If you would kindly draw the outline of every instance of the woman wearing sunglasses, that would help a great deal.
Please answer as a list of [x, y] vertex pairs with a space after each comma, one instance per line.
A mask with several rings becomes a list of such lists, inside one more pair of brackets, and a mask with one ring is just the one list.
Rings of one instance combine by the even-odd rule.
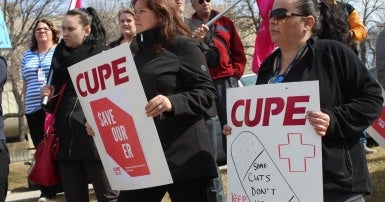
[[[319, 87], [321, 111], [309, 111], [306, 117], [316, 132], [322, 139], [324, 198], [324, 202], [357, 202], [364, 201], [363, 195], [371, 193], [371, 187], [365, 154], [360, 143], [360, 133], [370, 125], [380, 114], [382, 110], [382, 99], [380, 87], [370, 75], [365, 67], [350, 48], [337, 41], [316, 39], [315, 36], [321, 32], [319, 5], [316, 0], [275, 0], [270, 16], [270, 32], [272, 41], [278, 45], [278, 49], [271, 54], [262, 64], [258, 74], [257, 84], [319, 80]], [[227, 126], [223, 129], [223, 134], [230, 134], [232, 129]]]

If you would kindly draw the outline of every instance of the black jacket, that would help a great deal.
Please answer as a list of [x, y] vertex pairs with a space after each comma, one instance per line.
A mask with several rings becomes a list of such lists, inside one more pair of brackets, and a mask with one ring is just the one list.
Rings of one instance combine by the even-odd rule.
[[211, 145], [207, 128], [203, 119], [203, 113], [212, 107], [216, 96], [214, 87], [210, 78], [205, 60], [195, 41], [186, 37], [177, 37], [172, 40], [165, 50], [155, 52], [152, 48], [154, 44], [159, 43], [160, 38], [158, 30], [150, 30], [137, 35], [137, 42], [139, 51], [135, 53], [134, 59], [148, 101], [159, 94], [166, 95], [171, 102], [174, 109], [170, 112], [165, 112], [162, 116], [153, 118], [154, 120], [167, 161], [174, 181], [182, 181], [200, 178], [209, 178], [217, 176], [215, 161], [213, 157], [213, 150]]
[[[68, 72], [68, 67], [103, 51], [105, 47], [100, 42], [93, 45], [84, 45], [78, 50], [74, 51], [64, 45], [63, 40], [56, 48], [53, 57], [51, 68], [53, 71], [52, 84], [55, 88], [55, 95], [57, 95], [63, 84], [67, 82], [67, 86], [65, 90], [55, 118], [55, 123], [54, 125], [55, 133], [60, 139], [58, 156], [58, 160], [100, 160], [93, 138], [86, 133], [85, 125], [86, 119], [82, 109], [74, 87]], [[52, 99], [49, 104], [48, 109], [52, 111], [58, 99]]]
[[[381, 94], [381, 88], [377, 83], [369, 74], [366, 68], [358, 58], [353, 51], [341, 43], [329, 40], [319, 40], [311, 39], [307, 41], [308, 50], [306, 54], [292, 69], [287, 75], [283, 82], [305, 81], [318, 80], [319, 84], [321, 110], [330, 116], [330, 125], [328, 130], [326, 136], [322, 138], [323, 168], [323, 177], [324, 191], [337, 191], [351, 193], [361, 193], [365, 194], [371, 192], [371, 187], [365, 154], [360, 142], [360, 135], [381, 113], [383, 100]], [[267, 58], [261, 66], [258, 76], [257, 84], [266, 84], [273, 74], [274, 60], [280, 52], [279, 48]]]

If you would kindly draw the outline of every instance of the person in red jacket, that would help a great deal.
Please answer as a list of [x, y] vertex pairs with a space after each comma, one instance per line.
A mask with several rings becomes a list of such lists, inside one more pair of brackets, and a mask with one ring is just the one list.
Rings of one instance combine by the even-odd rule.
[[[219, 52], [219, 66], [210, 70], [210, 75], [213, 80], [217, 93], [217, 98], [216, 102], [219, 120], [222, 127], [227, 123], [226, 112], [226, 89], [229, 88], [238, 87], [238, 81], [243, 74], [246, 62], [246, 58], [243, 45], [238, 33], [237, 32], [234, 23], [228, 17], [222, 16], [209, 27], [211, 33], [213, 38], [213, 41]], [[198, 19], [206, 23], [217, 15], [218, 15], [218, 11], [213, 10], [212, 7], [211, 0], [191, 0], [192, 6], [196, 12], [192, 15], [192, 19]], [[223, 142], [223, 147], [226, 152], [226, 142], [224, 137]]]

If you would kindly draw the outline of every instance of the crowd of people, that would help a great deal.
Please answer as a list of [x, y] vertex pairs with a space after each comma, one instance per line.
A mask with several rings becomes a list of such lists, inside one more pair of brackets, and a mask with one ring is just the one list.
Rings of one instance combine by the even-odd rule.
[[[33, 143], [35, 147], [43, 140], [45, 112], [51, 112], [56, 104], [59, 91], [66, 85], [55, 118], [55, 133], [60, 139], [59, 151], [56, 162], [61, 176], [61, 184], [53, 186], [40, 186], [41, 195], [39, 201], [45, 201], [55, 198], [59, 187], [63, 188], [67, 202], [89, 201], [88, 182], [92, 182], [97, 200], [102, 202], [135, 200], [144, 202], [161, 201], [166, 192], [174, 202], [221, 202], [226, 200], [216, 159], [216, 136], [207, 126], [207, 121], [218, 115], [224, 136], [231, 135], [231, 127], [227, 124], [226, 99], [226, 89], [238, 87], [238, 81], [244, 73], [246, 58], [243, 45], [235, 26], [230, 18], [222, 16], [209, 26], [204, 25], [219, 14], [212, 6], [211, 0], [190, 0], [195, 13], [189, 18], [184, 17], [185, 0], [132, 0], [131, 6], [118, 11], [119, 38], [106, 45], [106, 32], [96, 10], [90, 7], [73, 9], [66, 12], [61, 23], [61, 38], [59, 42], [59, 31], [49, 19], [39, 19], [34, 26], [29, 49], [25, 52], [21, 61], [24, 109]], [[321, 111], [309, 111], [306, 117], [318, 135], [322, 137], [322, 153], [324, 202], [357, 202], [364, 201], [364, 195], [372, 193], [364, 147], [360, 135], [381, 114], [383, 101], [380, 85], [371, 77], [355, 51], [356, 43], [365, 39], [366, 31], [355, 9], [350, 5], [331, 0], [275, 0], [269, 15], [269, 28], [271, 39], [278, 47], [261, 64], [256, 85], [319, 80]], [[153, 118], [173, 180], [173, 184], [134, 190], [112, 190], [93, 139], [94, 131], [87, 122], [68, 72], [68, 67], [104, 51], [128, 42], [134, 57], [134, 61], [148, 102], [142, 112]], [[5, 200], [7, 192], [9, 156], [3, 130], [2, 110], [0, 106], [0, 202]], [[378, 81], [385, 87], [385, 30], [378, 36], [376, 56]], [[0, 56], [0, 97], [6, 78], [6, 60]], [[45, 108], [41, 108], [41, 98], [47, 96], [50, 100]], [[47, 84], [49, 72], [52, 73], [51, 83]], [[222, 145], [226, 149], [226, 140]]]

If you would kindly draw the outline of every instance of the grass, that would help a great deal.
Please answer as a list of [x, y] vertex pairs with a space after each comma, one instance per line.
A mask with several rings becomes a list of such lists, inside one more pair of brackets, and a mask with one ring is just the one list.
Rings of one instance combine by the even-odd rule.
[[[385, 197], [385, 149], [381, 147], [377, 146], [373, 148], [377, 151], [371, 154], [367, 154], [368, 161], [368, 165], [372, 181], [373, 189], [373, 194], [365, 197], [367, 202], [380, 202], [384, 201]], [[9, 182], [9, 190], [13, 192], [21, 192], [29, 190], [27, 180], [27, 175], [29, 166], [24, 164], [24, 162], [17, 162], [15, 163], [11, 163], [10, 167]], [[226, 194], [227, 192], [226, 187], [227, 175], [226, 171], [222, 171], [221, 175], [224, 183], [224, 188]], [[171, 202], [167, 195], [161, 202]], [[65, 201], [61, 196], [57, 201]], [[90, 201], [97, 201], [92, 197], [93, 199]], [[36, 201], [36, 199], [30, 201]]]
[[383, 202], [385, 199], [385, 149], [381, 147], [378, 146], [373, 148], [377, 151], [371, 154], [367, 154], [368, 164], [369, 169], [373, 187], [373, 194], [366, 197], [365, 196], [366, 202]]

